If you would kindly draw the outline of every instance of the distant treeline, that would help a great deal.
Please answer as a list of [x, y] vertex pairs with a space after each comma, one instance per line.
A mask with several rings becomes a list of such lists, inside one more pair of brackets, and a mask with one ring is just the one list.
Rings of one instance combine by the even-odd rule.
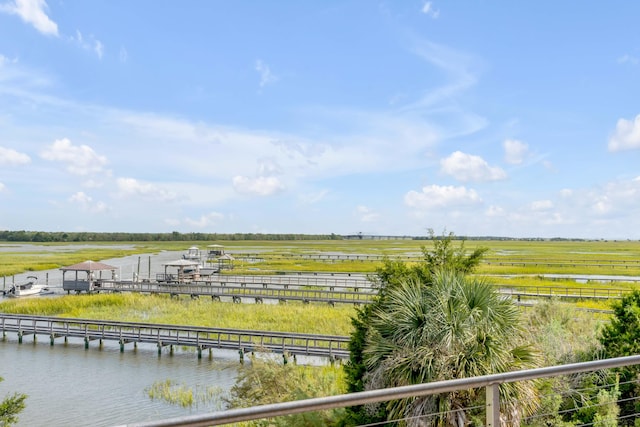
[[[322, 234], [318, 235], [289, 233], [279, 234], [245, 233], [181, 233], [176, 231], [168, 233], [135, 233], [113, 232], [66, 232], [20, 231], [0, 231], [0, 241], [17, 242], [126, 242], [153, 241], [289, 241], [314, 240], [429, 240], [430, 236], [396, 236], [368, 235], [360, 233], [352, 235]], [[529, 241], [589, 241], [589, 239], [565, 238], [517, 238], [493, 236], [452, 236], [455, 240], [490, 241], [510, 241], [514, 240]], [[443, 236], [435, 236], [436, 240]]]
[[261, 240], [284, 241], [307, 240], [339, 240], [343, 238], [337, 234], [322, 235], [290, 234], [233, 233], [229, 234], [211, 233], [182, 233], [178, 232], [164, 233], [135, 233], [113, 232], [56, 232], [22, 231], [0, 231], [0, 241], [17, 242], [128, 242], [151, 241], [226, 241]]

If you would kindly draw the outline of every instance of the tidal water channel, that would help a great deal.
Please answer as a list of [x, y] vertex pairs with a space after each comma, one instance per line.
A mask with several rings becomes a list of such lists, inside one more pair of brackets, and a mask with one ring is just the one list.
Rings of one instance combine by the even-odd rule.
[[[214, 411], [222, 408], [220, 396], [233, 385], [237, 374], [238, 356], [235, 352], [217, 350], [212, 358], [205, 356], [200, 360], [193, 351], [176, 349], [172, 355], [165, 351], [159, 356], [154, 345], [139, 345], [135, 350], [131, 344], [121, 353], [117, 343], [104, 343], [101, 348], [97, 342], [92, 342], [89, 349], [85, 349], [83, 340], [64, 342], [60, 339], [52, 347], [47, 337], [41, 336], [34, 342], [32, 335], [24, 338], [22, 344], [18, 344], [17, 337], [7, 333], [6, 339], [0, 342], [0, 375], [5, 379], [0, 384], [0, 398], [14, 392], [27, 393], [26, 409], [20, 414], [18, 426], [114, 426], [138, 421], [155, 420]], [[196, 393], [217, 390], [213, 397], [187, 408], [158, 399], [150, 399], [148, 391], [154, 383], [167, 380], [190, 388]]]
[[[136, 349], [130, 343], [122, 353], [117, 343], [104, 342], [102, 346], [93, 341], [86, 350], [83, 341], [70, 339], [66, 344], [59, 338], [52, 347], [47, 336], [40, 336], [34, 341], [33, 336], [26, 336], [20, 345], [15, 334], [7, 333], [6, 338], [0, 341], [0, 377], [5, 378], [0, 384], [0, 399], [14, 392], [27, 393], [26, 408], [19, 416], [18, 426], [80, 427], [85, 426], [115, 426], [139, 421], [156, 420], [214, 411], [223, 408], [219, 397], [234, 384], [239, 364], [238, 353], [231, 351], [215, 350], [211, 359], [206, 351], [200, 360], [194, 351], [175, 348], [172, 355], [166, 348], [159, 357], [157, 347], [153, 345], [138, 345]], [[139, 255], [101, 261], [119, 268], [119, 277], [129, 280], [135, 271], [141, 277], [153, 277], [162, 270], [162, 263], [180, 258], [183, 252], [164, 252], [154, 255]], [[148, 391], [154, 383], [168, 381], [191, 388], [196, 394], [218, 390], [214, 397], [186, 408], [160, 399], [150, 399]], [[64, 294], [61, 289], [62, 274], [58, 269], [35, 273], [41, 283], [47, 282], [56, 293], [50, 297]], [[33, 272], [0, 279], [0, 290], [14, 281], [19, 282]]]

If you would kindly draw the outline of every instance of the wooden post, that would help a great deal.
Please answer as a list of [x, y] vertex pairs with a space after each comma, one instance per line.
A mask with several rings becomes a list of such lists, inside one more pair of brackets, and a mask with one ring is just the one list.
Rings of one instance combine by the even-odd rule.
[[86, 337], [84, 338], [85, 348], [86, 349], [90, 348], [89, 347], [89, 339], [90, 338]]
[[50, 336], [50, 345], [53, 346], [54, 344], [55, 336], [56, 335], [52, 334]]
[[197, 349], [198, 360], [199, 359], [203, 358], [202, 357], [202, 346], [198, 346]]

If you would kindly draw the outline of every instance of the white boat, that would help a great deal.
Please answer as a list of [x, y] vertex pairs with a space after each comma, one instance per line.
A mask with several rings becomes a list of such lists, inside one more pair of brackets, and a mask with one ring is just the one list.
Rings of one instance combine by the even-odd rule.
[[22, 297], [27, 296], [36, 295], [48, 292], [49, 290], [45, 285], [38, 284], [38, 280], [36, 276], [27, 276], [27, 279], [22, 283], [18, 284], [14, 284], [9, 290], [5, 291], [5, 295], [9, 297]]

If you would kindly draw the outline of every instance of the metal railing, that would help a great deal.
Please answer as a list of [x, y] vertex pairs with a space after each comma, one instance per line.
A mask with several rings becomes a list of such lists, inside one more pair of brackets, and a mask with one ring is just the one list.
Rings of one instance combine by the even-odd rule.
[[229, 410], [205, 414], [187, 416], [168, 419], [127, 424], [128, 427], [201, 427], [270, 418], [295, 414], [389, 401], [399, 399], [432, 395], [484, 387], [486, 394], [486, 402], [485, 407], [487, 427], [500, 427], [500, 417], [499, 386], [503, 384], [558, 376], [640, 364], [640, 355], [631, 356], [517, 371], [490, 375], [398, 387], [296, 401]]

